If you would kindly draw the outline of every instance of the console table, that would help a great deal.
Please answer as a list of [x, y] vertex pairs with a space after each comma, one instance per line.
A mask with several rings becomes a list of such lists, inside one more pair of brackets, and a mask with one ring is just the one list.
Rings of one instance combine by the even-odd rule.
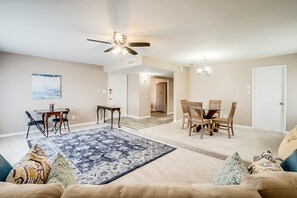
[[105, 106], [97, 105], [97, 125], [99, 122], [99, 110], [102, 109], [103, 109], [104, 115], [103, 117], [104, 121], [105, 124], [105, 111], [108, 110], [111, 112], [111, 128], [113, 128], [113, 115], [114, 111], [118, 111], [119, 115], [118, 121], [118, 125], [119, 129], [121, 127], [120, 124], [121, 112], [120, 107], [115, 107]]

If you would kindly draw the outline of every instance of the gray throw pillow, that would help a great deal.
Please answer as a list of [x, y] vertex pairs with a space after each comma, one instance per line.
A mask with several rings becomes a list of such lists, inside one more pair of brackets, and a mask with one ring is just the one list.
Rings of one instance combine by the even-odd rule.
[[52, 166], [52, 169], [48, 177], [48, 179], [46, 183], [61, 183], [63, 184], [65, 188], [69, 185], [73, 184], [77, 184], [77, 181], [75, 176], [71, 168], [68, 164], [65, 158], [59, 153], [58, 154], [58, 155], [54, 162]]
[[235, 153], [227, 158], [224, 162], [223, 166], [219, 171], [218, 175], [213, 179], [213, 183], [217, 185], [239, 185], [241, 182], [242, 181], [241, 176], [243, 173], [248, 173], [248, 171], [247, 167], [242, 161], [238, 153], [236, 151]]

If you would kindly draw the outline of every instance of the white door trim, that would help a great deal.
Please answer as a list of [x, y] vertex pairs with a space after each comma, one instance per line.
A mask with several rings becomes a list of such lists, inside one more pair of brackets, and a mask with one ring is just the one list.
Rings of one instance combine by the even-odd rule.
[[[284, 106], [283, 125], [283, 127], [282, 132], [286, 133], [286, 120], [287, 98], [287, 66], [285, 65], [278, 65], [274, 66], [265, 66], [266, 69], [268, 67], [280, 67], [284, 69], [284, 75], [283, 73], [284, 81], [284, 100], [283, 98]], [[255, 70], [259, 68], [264, 68], [264, 67], [255, 67], [253, 68], [252, 69], [252, 127], [254, 130], [255, 122], [255, 117], [254, 112], [255, 114], [255, 80], [254, 73], [255, 75]]]

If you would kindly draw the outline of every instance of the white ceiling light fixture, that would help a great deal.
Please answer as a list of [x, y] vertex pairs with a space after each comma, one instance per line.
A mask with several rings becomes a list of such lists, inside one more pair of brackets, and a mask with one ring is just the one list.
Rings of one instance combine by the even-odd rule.
[[196, 69], [198, 70], [196, 70], [199, 75], [206, 76], [211, 76], [212, 72], [211, 67], [206, 65], [207, 61], [206, 56], [204, 59], [204, 63], [203, 61], [202, 67], [198, 68]]

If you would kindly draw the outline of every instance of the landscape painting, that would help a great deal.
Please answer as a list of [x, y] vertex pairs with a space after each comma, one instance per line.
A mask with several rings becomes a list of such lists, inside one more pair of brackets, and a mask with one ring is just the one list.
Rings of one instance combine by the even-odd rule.
[[61, 75], [43, 74], [32, 74], [32, 99], [57, 99], [61, 98]]

